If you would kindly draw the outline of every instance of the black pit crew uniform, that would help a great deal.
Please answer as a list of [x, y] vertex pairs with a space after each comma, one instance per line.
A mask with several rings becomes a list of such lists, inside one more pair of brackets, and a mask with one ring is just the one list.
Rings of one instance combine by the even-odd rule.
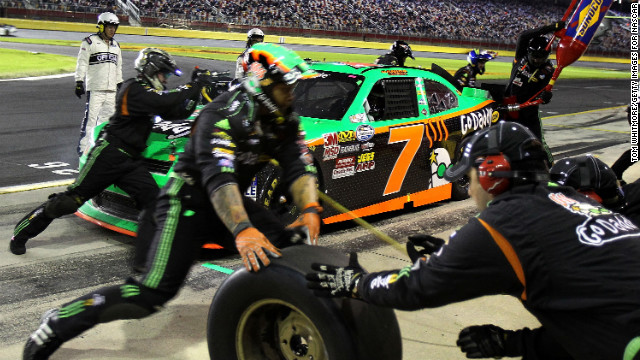
[[153, 88], [140, 78], [131, 78], [124, 83], [117, 95], [116, 102], [116, 113], [110, 118], [95, 145], [90, 151], [85, 164], [81, 169], [75, 182], [69, 186], [65, 192], [50, 195], [49, 200], [28, 214], [16, 225], [12, 241], [25, 242], [41, 233], [56, 218], [73, 213], [85, 202], [100, 193], [112, 184], [118, 186], [135, 200], [137, 208], [142, 210], [154, 201], [159, 191], [158, 185], [143, 165], [141, 153], [145, 148], [147, 139], [153, 126], [153, 115], [159, 115], [166, 119], [183, 119], [189, 116], [194, 110], [200, 95], [201, 85], [195, 82], [170, 90], [160, 91]]
[[[528, 57], [528, 46], [529, 42], [532, 38], [552, 32], [556, 30], [556, 25], [554, 24], [522, 32], [518, 39], [510, 79], [505, 91], [503, 102], [505, 105], [512, 104], [521, 104], [526, 102], [541, 90], [547, 86], [553, 75], [555, 68], [549, 59], [543, 65], [538, 68], [533, 67], [529, 62]], [[550, 151], [544, 139], [542, 124], [539, 114], [539, 104], [522, 108], [518, 111], [511, 112], [507, 112], [505, 120], [517, 122], [525, 126], [529, 129], [541, 140], [550, 159], [552, 159]]]
[[[129, 279], [122, 285], [102, 288], [70, 302], [59, 309], [57, 317], [50, 324], [57, 337], [65, 342], [99, 323], [122, 319], [142, 318], [160, 309], [162, 305], [176, 295], [200, 249], [204, 240], [212, 240], [230, 249], [234, 248], [234, 238], [217, 215], [209, 199], [212, 193], [221, 187], [237, 183], [241, 189], [246, 188], [257, 171], [274, 157], [283, 169], [283, 180], [287, 185], [302, 176], [316, 173], [306, 146], [300, 139], [301, 133], [299, 119], [295, 113], [289, 114], [283, 123], [271, 127], [266, 119], [260, 119], [257, 106], [253, 99], [239, 89], [221, 95], [205, 107], [199, 115], [192, 131], [192, 135], [177, 163], [169, 181], [162, 189], [158, 198], [154, 215], [156, 229], [151, 247], [147, 255], [147, 270], [140, 275]], [[283, 245], [285, 238], [284, 225], [268, 210], [250, 199], [245, 198], [244, 205], [252, 224], [276, 246]]]
[[456, 71], [454, 75], [455, 80], [457, 81], [460, 86], [465, 87], [476, 87], [476, 80], [478, 72], [478, 67], [469, 64]]
[[420, 259], [413, 266], [399, 270], [365, 274], [357, 287], [358, 295], [369, 303], [405, 310], [435, 307], [489, 295], [507, 294], [519, 298], [523, 304], [541, 323], [547, 335], [541, 337], [523, 336], [529, 341], [536, 342], [512, 351], [527, 351], [523, 359], [622, 359], [623, 352], [629, 341], [640, 333], [640, 229], [623, 216], [605, 209], [599, 204], [567, 187], [531, 185], [517, 187], [495, 197], [486, 209], [451, 236], [449, 243], [427, 260]]
[[626, 204], [624, 208], [621, 212], [637, 225], [640, 226], [640, 179], [639, 179], [631, 183], [626, 184], [622, 186], [622, 190], [624, 193]]
[[380, 56], [376, 59], [375, 63], [379, 65], [404, 66], [404, 61], [401, 62], [393, 53], [387, 53]]

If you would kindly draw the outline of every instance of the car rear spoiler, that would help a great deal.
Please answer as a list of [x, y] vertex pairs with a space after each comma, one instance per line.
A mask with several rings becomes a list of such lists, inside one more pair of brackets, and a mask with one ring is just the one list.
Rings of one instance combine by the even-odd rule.
[[438, 65], [434, 63], [432, 63], [431, 67], [431, 71], [436, 74], [442, 77], [446, 80], [450, 82], [458, 91], [462, 92], [463, 88], [448, 71]]

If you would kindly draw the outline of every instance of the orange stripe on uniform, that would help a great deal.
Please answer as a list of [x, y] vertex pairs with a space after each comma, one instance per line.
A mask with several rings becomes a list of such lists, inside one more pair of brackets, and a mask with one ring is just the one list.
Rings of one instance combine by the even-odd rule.
[[127, 87], [123, 96], [122, 101], [121, 114], [124, 116], [129, 116], [127, 101], [128, 97], [128, 92], [130, 88], [131, 87]]
[[519, 259], [516, 253], [511, 244], [507, 241], [505, 237], [483, 220], [478, 218], [481, 224], [485, 227], [492, 237], [494, 241], [499, 247], [506, 258], [510, 264], [521, 284], [523, 285], [524, 289], [521, 295], [521, 298], [524, 302], [527, 298], [526, 293], [526, 282], [523, 269]]

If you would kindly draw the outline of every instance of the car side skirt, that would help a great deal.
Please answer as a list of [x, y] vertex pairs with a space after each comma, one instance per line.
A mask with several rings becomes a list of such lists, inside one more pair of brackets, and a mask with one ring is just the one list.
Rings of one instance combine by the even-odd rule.
[[350, 220], [356, 218], [363, 217], [386, 212], [403, 209], [407, 203], [412, 203], [413, 207], [421, 206], [449, 199], [451, 198], [452, 183], [429, 189], [412, 194], [407, 194], [382, 202], [361, 208], [352, 210], [350, 212], [332, 216], [323, 219], [324, 224], [328, 224]]

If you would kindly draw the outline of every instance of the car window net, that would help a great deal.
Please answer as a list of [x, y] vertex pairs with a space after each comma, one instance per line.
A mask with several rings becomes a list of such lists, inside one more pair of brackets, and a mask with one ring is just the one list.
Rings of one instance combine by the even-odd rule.
[[435, 81], [425, 79], [425, 84], [428, 101], [429, 110], [431, 114], [434, 114], [454, 108], [458, 106], [458, 100], [455, 94], [444, 85]]

